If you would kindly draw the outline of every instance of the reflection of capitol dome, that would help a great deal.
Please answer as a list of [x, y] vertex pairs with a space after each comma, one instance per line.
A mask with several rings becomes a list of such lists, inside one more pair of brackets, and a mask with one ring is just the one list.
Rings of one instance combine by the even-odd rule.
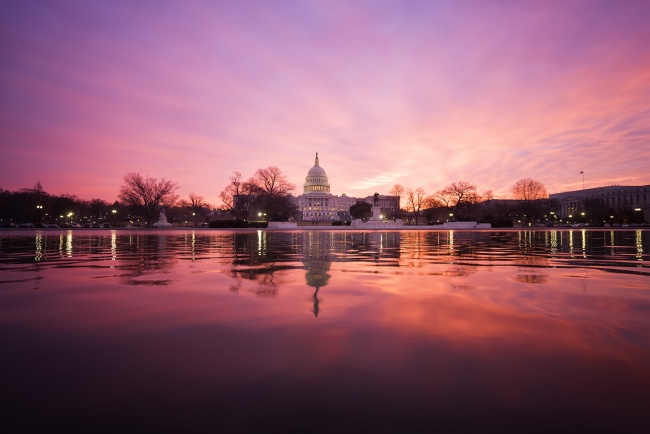
[[303, 258], [304, 269], [307, 270], [306, 275], [306, 284], [317, 289], [327, 285], [331, 276], [328, 272], [330, 268], [332, 261], [328, 247], [328, 241], [332, 234], [318, 233], [305, 233], [303, 242], [304, 247], [304, 251], [302, 252]]
[[315, 164], [309, 171], [305, 180], [304, 187], [304, 194], [323, 193], [330, 193], [330, 185], [325, 171], [319, 164], [318, 152], [316, 153]]

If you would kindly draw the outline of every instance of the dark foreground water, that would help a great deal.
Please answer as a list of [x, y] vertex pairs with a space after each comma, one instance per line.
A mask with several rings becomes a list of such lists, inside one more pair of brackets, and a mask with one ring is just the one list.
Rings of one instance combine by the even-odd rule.
[[0, 231], [0, 388], [3, 399], [0, 427], [3, 432], [486, 432], [650, 432], [650, 231], [634, 230], [375, 232], [329, 231], [299, 232], [148, 231]]

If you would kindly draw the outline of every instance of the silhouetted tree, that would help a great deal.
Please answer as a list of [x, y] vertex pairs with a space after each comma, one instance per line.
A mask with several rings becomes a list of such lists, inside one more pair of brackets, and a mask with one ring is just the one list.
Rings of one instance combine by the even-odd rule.
[[397, 213], [395, 217], [398, 219], [401, 218], [402, 213], [401, 212], [404, 205], [403, 201], [404, 201], [405, 188], [400, 184], [398, 183], [397, 182], [389, 192], [390, 195], [399, 197], [398, 201], [398, 205], [396, 213]]
[[236, 171], [229, 177], [229, 183], [220, 193], [220, 197], [226, 209], [230, 210], [235, 219], [245, 220], [255, 205], [255, 200], [259, 190], [252, 177], [246, 181], [242, 181], [242, 176], [240, 172]]
[[453, 213], [455, 218], [460, 219], [464, 219], [464, 211], [471, 205], [478, 203], [480, 196], [478, 195], [476, 186], [466, 181], [461, 181], [457, 182], [454, 182], [443, 189], [438, 191], [433, 196]]
[[548, 196], [545, 186], [541, 182], [528, 178], [517, 181], [511, 190], [514, 198], [518, 200], [531, 201], [549, 197]]
[[87, 218], [91, 218], [94, 220], [98, 220], [103, 218], [108, 220], [110, 212], [110, 204], [104, 200], [98, 199], [91, 199], [87, 204], [87, 209], [88, 215], [86, 215]]
[[277, 166], [270, 166], [264, 169], [257, 169], [254, 176], [243, 182], [241, 173], [236, 171], [231, 175], [229, 184], [220, 192], [220, 197], [225, 207], [230, 210], [236, 219], [246, 219], [254, 209], [266, 215], [266, 219], [284, 220], [289, 218], [296, 212], [297, 208], [291, 200], [291, 192], [296, 188], [281, 171]]
[[364, 201], [358, 201], [357, 203], [351, 206], [349, 212], [353, 219], [365, 219], [370, 218], [372, 209], [372, 205]]
[[528, 222], [532, 219], [539, 218], [542, 212], [542, 199], [548, 198], [548, 194], [544, 185], [539, 181], [528, 178], [518, 180], [511, 189], [514, 199], [520, 200], [525, 216], [526, 222]]
[[295, 188], [295, 186], [281, 171], [277, 166], [270, 166], [264, 169], [258, 169], [253, 177], [253, 181], [258, 190], [258, 202], [261, 207], [266, 213], [269, 219], [281, 219], [287, 215], [287, 206], [290, 205], [287, 199]]
[[424, 190], [420, 187], [414, 190], [410, 189], [410, 188], [406, 190], [406, 208], [409, 213], [409, 224], [413, 218], [417, 226], [418, 223], [419, 215], [422, 208], [426, 206], [427, 202], [430, 202], [426, 195]]
[[171, 207], [179, 199], [175, 192], [178, 188], [177, 184], [170, 180], [163, 179], [159, 181], [157, 179], [148, 176], [144, 177], [138, 173], [128, 173], [124, 178], [124, 183], [119, 192], [119, 199], [125, 204], [133, 208], [135, 212], [141, 213], [148, 227], [152, 225], [153, 221], [164, 208]]
[[197, 221], [202, 219], [203, 210], [207, 205], [203, 196], [198, 195], [193, 192], [189, 194], [189, 205], [192, 211], [194, 219], [194, 224], [196, 227]]

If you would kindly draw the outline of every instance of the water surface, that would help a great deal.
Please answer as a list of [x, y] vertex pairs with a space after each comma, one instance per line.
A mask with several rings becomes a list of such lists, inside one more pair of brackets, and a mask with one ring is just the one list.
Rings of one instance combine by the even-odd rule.
[[48, 230], [0, 232], [0, 337], [2, 394], [11, 402], [2, 409], [4, 425], [20, 431], [136, 431], [289, 432], [561, 431], [576, 423], [584, 429], [645, 432], [650, 394], [650, 234], [649, 230], [434, 231], [360, 232], [349, 231], [154, 231]]

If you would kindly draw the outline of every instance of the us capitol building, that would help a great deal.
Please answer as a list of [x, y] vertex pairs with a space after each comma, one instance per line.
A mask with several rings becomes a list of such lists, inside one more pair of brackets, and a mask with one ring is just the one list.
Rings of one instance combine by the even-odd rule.
[[[361, 201], [373, 204], [373, 197], [360, 198], [350, 197], [344, 194], [337, 196], [330, 193], [330, 186], [325, 170], [321, 167], [319, 162], [318, 153], [316, 153], [314, 166], [309, 170], [303, 185], [303, 194], [294, 198], [298, 211], [302, 216], [302, 220], [308, 221], [335, 220], [349, 220], [349, 213], [350, 207]], [[390, 217], [396, 215], [399, 205], [399, 197], [395, 196], [379, 196], [379, 204], [386, 216]]]

